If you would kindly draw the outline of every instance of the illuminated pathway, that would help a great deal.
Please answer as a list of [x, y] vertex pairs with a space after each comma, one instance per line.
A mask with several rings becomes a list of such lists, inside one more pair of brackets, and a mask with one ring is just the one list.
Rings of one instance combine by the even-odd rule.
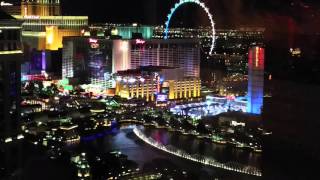
[[215, 167], [223, 169], [240, 173], [245, 174], [257, 176], [262, 176], [261, 170], [258, 169], [254, 167], [246, 166], [243, 165], [235, 162], [227, 163], [220, 163], [215, 160], [215, 159], [208, 157], [207, 157], [200, 155], [195, 154], [193, 155], [188, 153], [184, 151], [171, 146], [166, 146], [160, 143], [149, 137], [149, 138], [145, 136], [143, 132], [137, 128], [134, 128], [133, 132], [134, 132], [136, 136], [146, 143], [158, 149], [166, 152], [176, 156], [196, 162], [206, 165]]

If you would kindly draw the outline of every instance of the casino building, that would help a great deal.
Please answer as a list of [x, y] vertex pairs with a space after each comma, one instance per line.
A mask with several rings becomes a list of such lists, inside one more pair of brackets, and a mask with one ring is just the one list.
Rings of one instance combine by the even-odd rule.
[[22, 0], [21, 5], [21, 15], [14, 15], [15, 18], [23, 21], [22, 29], [22, 33], [23, 41], [29, 49], [46, 50], [57, 50], [62, 47], [62, 41], [63, 37], [70, 36], [80, 36], [83, 29], [88, 26], [88, 16], [62, 16], [61, 13], [60, 0]]
[[80, 84], [87, 84], [100, 85], [105, 88], [111, 87], [112, 85], [111, 79], [112, 69], [112, 57], [113, 41], [102, 38], [78, 37], [65, 37], [63, 41], [63, 50], [62, 71], [62, 75], [63, 79], [76, 78]]
[[194, 77], [184, 77], [183, 69], [161, 66], [145, 66], [137, 69], [133, 69], [124, 71], [120, 71], [115, 74], [116, 82], [116, 95], [120, 96], [120, 97], [129, 99], [134, 98], [141, 98], [147, 101], [154, 101], [158, 103], [165, 103], [170, 100], [185, 99], [190, 99], [200, 97], [201, 79]]
[[135, 39], [133, 40], [114, 40], [113, 53], [113, 72], [123, 71], [131, 69], [136, 69], [142, 66], [161, 66], [181, 68], [183, 71], [185, 77], [200, 77], [200, 45], [198, 39], [170, 39], [166, 40], [160, 39]]
[[21, 8], [22, 16], [35, 16], [33, 15], [42, 16], [60, 16], [61, 14], [60, 4], [60, 0], [22, 0], [21, 4]]
[[[158, 67], [167, 67], [181, 70], [181, 76], [184, 78], [199, 78], [200, 64], [200, 56], [199, 41], [190, 39], [186, 40], [175, 39], [167, 40], [146, 40], [142, 39], [126, 40], [108, 40], [102, 37], [90, 37], [84, 36], [80, 37], [68, 37], [64, 38], [63, 43], [62, 78], [76, 78], [80, 79], [80, 83], [89, 83], [109, 88], [115, 85], [110, 82], [110, 75], [123, 71], [139, 69], [141, 67], [151, 66]], [[179, 98], [180, 94], [175, 96]], [[193, 97], [193, 95], [189, 95], [188, 96]]]

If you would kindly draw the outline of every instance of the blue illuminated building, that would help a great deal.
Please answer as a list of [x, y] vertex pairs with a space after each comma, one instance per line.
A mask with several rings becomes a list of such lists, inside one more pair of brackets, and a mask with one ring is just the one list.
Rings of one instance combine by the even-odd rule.
[[248, 100], [247, 105], [247, 111], [248, 113], [257, 114], [261, 114], [262, 109], [263, 105], [264, 83], [264, 48], [258, 47], [254, 47], [250, 48], [249, 52], [248, 75], [248, 92], [247, 96]]

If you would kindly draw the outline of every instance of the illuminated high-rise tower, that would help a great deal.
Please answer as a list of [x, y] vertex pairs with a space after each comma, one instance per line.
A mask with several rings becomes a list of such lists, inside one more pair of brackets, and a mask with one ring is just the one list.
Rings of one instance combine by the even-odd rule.
[[[19, 20], [23, 20], [22, 29], [22, 41], [30, 50], [35, 49], [40, 51], [47, 50], [57, 50], [62, 47], [62, 41], [63, 37], [74, 36], [80, 36], [82, 31], [87, 27], [88, 23], [88, 16], [62, 16], [60, 5], [60, 0], [21, 0], [21, 15], [13, 15], [13, 17]], [[29, 49], [24, 49], [27, 51]]]
[[115, 40], [113, 50], [113, 73], [130, 69], [136, 69], [142, 66], [161, 66], [183, 68], [184, 76], [189, 77], [200, 77], [200, 50], [199, 41], [195, 39], [170, 39], [166, 40], [156, 39], [151, 39], [145, 40], [138, 39], [134, 40]]
[[24, 16], [59, 16], [61, 15], [60, 6], [60, 0], [22, 0], [21, 5], [21, 15]]
[[264, 48], [263, 48], [256, 46], [249, 49], [249, 53], [248, 55], [249, 59], [248, 66], [248, 95], [247, 112], [250, 113], [257, 114], [261, 114], [263, 104], [264, 84], [264, 60], [265, 52]]

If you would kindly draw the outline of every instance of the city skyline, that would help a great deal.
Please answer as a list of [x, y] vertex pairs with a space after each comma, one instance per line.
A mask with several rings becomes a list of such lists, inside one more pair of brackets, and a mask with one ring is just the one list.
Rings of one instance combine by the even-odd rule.
[[[297, 0], [287, 1], [268, 0], [263, 2], [256, 0], [232, 0], [232, 2], [226, 2], [219, 0], [210, 1], [206, 0], [204, 1], [215, 16], [216, 20], [221, 27], [225, 25], [230, 26], [239, 25], [248, 25], [259, 26], [267, 25], [263, 22], [256, 22], [259, 21], [264, 21], [273, 18], [277, 18], [286, 17], [291, 18], [299, 24], [299, 25], [311, 23], [317, 21], [307, 18], [313, 16], [315, 20], [319, 15], [319, 10], [320, 3], [313, 0]], [[93, 23], [94, 22], [99, 22], [130, 23], [136, 22], [144, 24], [156, 25], [163, 24], [166, 15], [168, 14], [169, 10], [176, 1], [143, 0], [131, 1], [119, 0], [121, 1], [112, 0], [107, 3], [102, 1], [94, 0], [90, 4], [84, 3], [79, 4], [77, 0], [70, 0], [68, 1], [61, 1], [62, 9], [66, 15], [89, 15]], [[186, 18], [192, 18], [188, 12], [190, 9], [197, 14], [201, 13], [198, 9], [191, 6], [181, 9], [182, 14], [185, 14]], [[114, 7], [122, 8], [126, 13], [116, 10]], [[7, 2], [20, 2], [17, 0], [7, 0]], [[148, 16], [141, 16], [144, 14], [148, 14]], [[131, 16], [127, 16], [126, 14], [131, 14]], [[151, 11], [150, 9], [157, 9]], [[111, 3], [114, 6], [110, 6]], [[197, 17], [201, 17], [198, 14]], [[303, 25], [302, 29], [305, 29]], [[79, 8], [74, 8], [75, 6]]]
[[80, 2], [75, 0], [9, 0], [0, 3], [0, 134], [0, 179], [52, 180], [63, 179], [97, 180], [108, 179], [170, 179], [186, 180], [227, 179], [317, 179], [317, 165], [320, 161], [319, 124], [317, 117], [320, 87], [320, 9], [320, 3], [312, 0], [265, 1], [257, 0], [137, 0], [133, 1], [117, 0]]

